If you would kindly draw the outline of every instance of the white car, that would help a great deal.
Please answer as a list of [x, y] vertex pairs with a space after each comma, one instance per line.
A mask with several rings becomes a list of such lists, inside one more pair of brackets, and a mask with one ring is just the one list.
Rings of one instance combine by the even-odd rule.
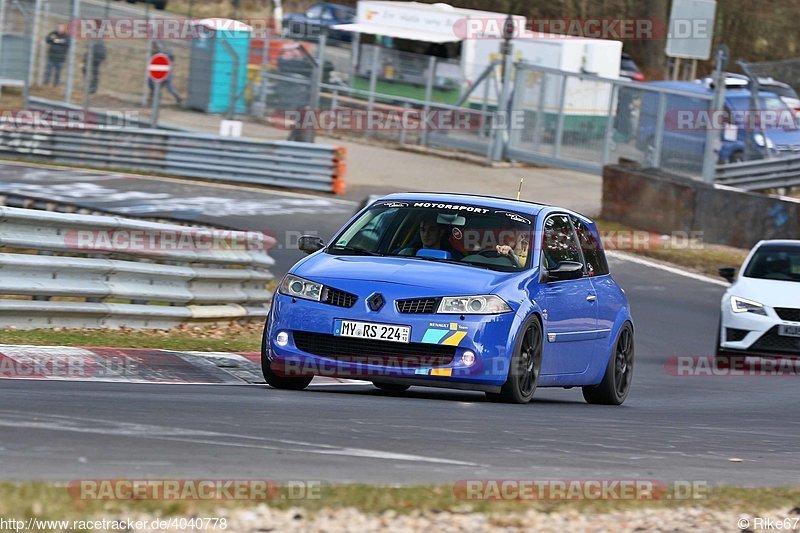
[[764, 356], [800, 355], [800, 240], [765, 240], [758, 243], [750, 252], [737, 276], [734, 267], [720, 268], [720, 275], [733, 283], [722, 298], [720, 323], [717, 346], [717, 355], [724, 356], [740, 354], [750, 354]]

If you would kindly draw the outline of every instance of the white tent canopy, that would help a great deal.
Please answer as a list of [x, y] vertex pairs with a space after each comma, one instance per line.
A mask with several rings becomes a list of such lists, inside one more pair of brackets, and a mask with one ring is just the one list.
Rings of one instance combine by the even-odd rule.
[[457, 42], [461, 40], [452, 33], [438, 33], [427, 31], [404, 28], [386, 25], [382, 25], [370, 23], [352, 23], [350, 24], [342, 24], [333, 26], [334, 29], [352, 32], [371, 34], [395, 38], [399, 38], [417, 41], [436, 43]]

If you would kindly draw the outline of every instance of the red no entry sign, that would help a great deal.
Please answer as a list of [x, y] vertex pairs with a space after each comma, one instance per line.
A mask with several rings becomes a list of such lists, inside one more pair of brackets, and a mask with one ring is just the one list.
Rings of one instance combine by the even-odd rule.
[[150, 77], [154, 82], [159, 82], [164, 80], [168, 76], [171, 69], [170, 59], [166, 54], [158, 53], [153, 55], [150, 59], [147, 70]]

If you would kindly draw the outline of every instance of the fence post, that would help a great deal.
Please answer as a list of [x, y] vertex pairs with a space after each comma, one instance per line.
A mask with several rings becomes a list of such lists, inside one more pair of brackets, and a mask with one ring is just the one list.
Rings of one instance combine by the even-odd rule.
[[[70, 45], [68, 54], [67, 75], [64, 100], [67, 104], [71, 102], [73, 89], [75, 64], [75, 60], [77, 41], [78, 35], [72, 35], [70, 39]], [[80, 0], [72, 0], [72, 9], [70, 21], [70, 32], [75, 33], [76, 22], [79, 18], [80, 6]]]
[[34, 75], [36, 64], [37, 53], [40, 48], [39, 43], [39, 28], [42, 0], [35, 0], [34, 7], [34, 15], [30, 49], [29, 52], [29, 63], [27, 71], [27, 84], [29, 88], [34, 82]]
[[[502, 117], [504, 113], [508, 112], [508, 105], [511, 86], [510, 88], [511, 73], [513, 61], [513, 55], [511, 49], [504, 55], [502, 87], [495, 114], [496, 119]], [[498, 127], [497, 120], [493, 125], [493, 134], [492, 151], [488, 162], [493, 162], [502, 159], [508, 139], [507, 130], [508, 124], [506, 120], [505, 128], [502, 129]]]
[[[428, 65], [428, 77], [426, 81], [425, 93], [423, 109], [424, 114], [422, 123], [426, 124], [426, 119], [430, 110], [430, 106], [433, 96], [433, 90], [435, 78], [436, 66], [436, 56], [429, 56]], [[427, 146], [428, 140], [428, 133], [427, 129], [424, 125], [421, 131], [420, 142], [422, 146]]]
[[547, 90], [547, 80], [548, 74], [541, 71], [539, 96], [537, 106], [536, 122], [534, 127], [532, 142], [534, 150], [537, 150], [541, 144], [542, 133], [545, 119], [544, 114], [545, 98]]
[[327, 30], [323, 27], [320, 33], [317, 51], [316, 64], [313, 73], [313, 77], [310, 92], [310, 100], [309, 104], [313, 112], [317, 111], [320, 105], [320, 100], [321, 86], [324, 70], [325, 52], [327, 41]]
[[[718, 112], [724, 108], [724, 99], [725, 87], [723, 70], [725, 66], [728, 51], [726, 47], [720, 46], [717, 52], [716, 64], [714, 74], [714, 81], [715, 85], [712, 100], [709, 104], [712, 118]], [[703, 180], [708, 183], [713, 183], [716, 176], [716, 167], [718, 156], [716, 149], [720, 136], [720, 132], [716, 131], [713, 127], [709, 127], [706, 132], [703, 166]], [[754, 80], [756, 86], [758, 82]], [[712, 120], [712, 124], [717, 122]]]
[[518, 65], [513, 85], [514, 88], [512, 93], [509, 116], [509, 132], [510, 130], [508, 145], [512, 147], [519, 145], [522, 132], [521, 128], [514, 126], [524, 125], [524, 119], [520, 125], [514, 119], [515, 114], [522, 109], [521, 103], [523, 92], [523, 80], [528, 71]]
[[365, 132], [365, 136], [371, 136], [371, 127], [369, 126], [375, 101], [375, 94], [377, 86], [378, 68], [380, 61], [381, 51], [379, 45], [373, 45], [371, 69], [370, 73], [369, 90], [367, 108], [367, 129]]
[[95, 39], [91, 37], [87, 42], [87, 53], [84, 68], [84, 77], [83, 92], [82, 105], [85, 113], [87, 113], [90, 105], [90, 91], [92, 80], [97, 84], [98, 80], [94, 79], [93, 56], [94, 58], [94, 47]]
[[[149, 69], [148, 71], [149, 61], [153, 54], [153, 41], [150, 30], [148, 32], [148, 36], [146, 42], [146, 46], [145, 63], [143, 83], [141, 105], [146, 106], [149, 99], [149, 91], [150, 87], [149, 80]], [[145, 8], [145, 13], [146, 27], [150, 27], [149, 20], [150, 22], [150, 2], [147, 2]]]
[[566, 99], [568, 77], [566, 74], [562, 74], [561, 87], [561, 96], [558, 113], [555, 137], [553, 151], [553, 157], [558, 158], [560, 155], [562, 143], [564, 124], [564, 114]]
[[607, 110], [607, 122], [604, 137], [602, 163], [604, 165], [610, 163], [610, 155], [613, 131], [614, 131], [614, 124], [616, 116], [614, 113], [615, 96], [620, 88], [621, 87], [611, 82], [611, 88]]
[[664, 128], [664, 121], [666, 113], [666, 93], [660, 91], [659, 96], [656, 124], [656, 133], [653, 146], [653, 152], [651, 161], [652, 167], [659, 167], [660, 165]]
[[[42, 46], [38, 55], [37, 76], [37, 85], [41, 87], [44, 83], [45, 68], [47, 60], [47, 47]], [[44, 0], [41, 18], [48, 22], [49, 22], [49, 0]]]

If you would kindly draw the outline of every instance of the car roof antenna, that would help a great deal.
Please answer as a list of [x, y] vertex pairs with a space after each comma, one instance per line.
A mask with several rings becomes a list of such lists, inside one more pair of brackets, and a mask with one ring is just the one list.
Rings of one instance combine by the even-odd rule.
[[521, 190], [523, 185], [524, 179], [524, 177], [521, 177], [520, 180], [519, 187], [517, 192], [516, 199], [518, 201], [520, 200]]

